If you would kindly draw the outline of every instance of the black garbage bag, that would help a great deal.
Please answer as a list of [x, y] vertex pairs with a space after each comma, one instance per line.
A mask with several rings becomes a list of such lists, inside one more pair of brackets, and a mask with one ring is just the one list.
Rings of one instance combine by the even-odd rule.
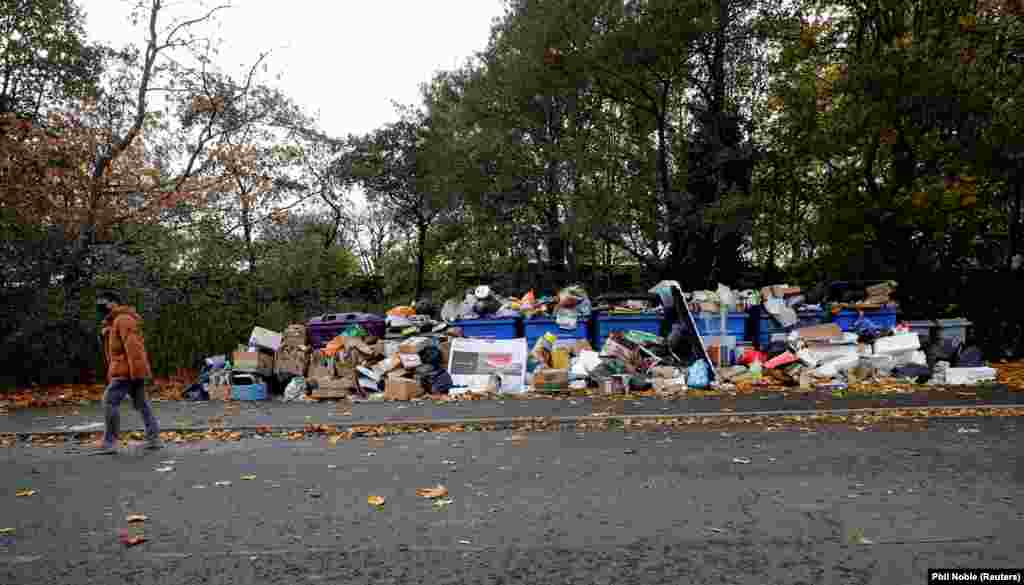
[[431, 394], [447, 394], [454, 384], [450, 374], [447, 370], [442, 369], [435, 372], [434, 376], [426, 384]]
[[444, 367], [443, 360], [443, 354], [439, 348], [433, 346], [429, 346], [418, 353], [423, 364], [433, 366], [436, 368]]
[[497, 313], [501, 308], [501, 304], [493, 295], [491, 296], [477, 301], [474, 306], [474, 312], [478, 315], [482, 316]]
[[924, 383], [931, 379], [932, 373], [928, 367], [915, 364], [908, 364], [894, 368], [892, 372], [895, 377], [902, 378], [908, 378], [913, 379], [918, 383]]
[[201, 383], [195, 383], [186, 388], [182, 396], [184, 400], [193, 401], [208, 401], [210, 398], [205, 385]]
[[983, 354], [981, 348], [977, 346], [969, 346], [962, 348], [956, 356], [953, 363], [954, 367], [983, 367], [984, 363]]

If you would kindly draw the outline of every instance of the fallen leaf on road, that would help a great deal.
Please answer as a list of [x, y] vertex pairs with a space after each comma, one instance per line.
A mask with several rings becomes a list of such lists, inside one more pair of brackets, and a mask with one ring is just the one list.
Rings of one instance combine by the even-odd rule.
[[421, 488], [417, 489], [417, 495], [426, 498], [442, 498], [448, 495], [448, 491], [446, 487], [442, 485], [439, 485], [433, 488]]
[[20, 490], [15, 493], [16, 497], [29, 497], [34, 495], [38, 492], [35, 490], [28, 489], [24, 490]]
[[748, 464], [752, 463], [750, 459], [737, 457], [732, 459], [733, 464], [734, 463], [743, 464]]
[[255, 475], [244, 475], [239, 479], [246, 480], [255, 480], [257, 476]]
[[434, 501], [433, 504], [436, 508], [443, 508], [452, 503], [453, 503], [453, 499], [440, 499]]
[[385, 504], [386, 499], [382, 496], [371, 495], [367, 497], [367, 501], [370, 505], [379, 507]]
[[137, 514], [133, 515], [129, 515], [125, 520], [129, 523], [138, 523], [147, 521], [148, 517], [146, 515]]
[[175, 469], [174, 468], [170, 466], [167, 466], [163, 467], [159, 467], [154, 470], [157, 472], [163, 472], [161, 473], [171, 472]]
[[130, 536], [126, 534], [122, 534], [120, 539], [123, 544], [128, 547], [132, 547], [146, 542], [148, 540], [145, 536], [139, 535], [134, 536]]
[[214, 483], [214, 485], [218, 487], [226, 487], [232, 485], [232, 481], [219, 481]]

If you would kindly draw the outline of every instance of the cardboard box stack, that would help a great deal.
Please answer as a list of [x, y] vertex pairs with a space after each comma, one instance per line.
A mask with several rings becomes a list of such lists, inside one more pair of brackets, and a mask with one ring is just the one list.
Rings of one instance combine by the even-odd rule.
[[310, 355], [310, 348], [307, 343], [306, 328], [304, 324], [293, 324], [286, 328], [281, 344], [275, 355], [274, 373], [278, 375], [305, 376], [308, 367]]

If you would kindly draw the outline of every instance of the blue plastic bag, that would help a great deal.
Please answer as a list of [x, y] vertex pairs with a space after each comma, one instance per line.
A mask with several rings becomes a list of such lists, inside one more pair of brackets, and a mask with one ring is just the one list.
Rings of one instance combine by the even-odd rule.
[[692, 388], [699, 389], [703, 389], [708, 387], [710, 383], [710, 372], [707, 364], [704, 359], [699, 359], [688, 368], [687, 375], [687, 385]]
[[880, 335], [882, 331], [882, 328], [875, 324], [869, 319], [861, 315], [853, 325], [852, 330], [860, 336], [871, 337], [876, 337]]

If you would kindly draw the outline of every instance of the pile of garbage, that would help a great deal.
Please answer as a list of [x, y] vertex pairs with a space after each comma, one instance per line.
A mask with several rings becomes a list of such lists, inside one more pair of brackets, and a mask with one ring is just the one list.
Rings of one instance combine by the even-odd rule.
[[547, 391], [596, 389], [599, 395], [612, 395], [652, 390], [664, 393], [681, 393], [690, 388], [705, 389], [709, 387], [712, 379], [712, 370], [706, 359], [693, 355], [679, 356], [671, 350], [665, 338], [640, 331], [611, 332], [600, 352], [594, 351], [587, 340], [559, 340], [556, 335], [549, 333], [539, 338], [531, 352], [529, 369], [531, 373], [532, 386], [535, 391]]
[[443, 329], [444, 324], [436, 320], [430, 315], [431, 311], [430, 305], [424, 302], [420, 302], [414, 305], [407, 305], [397, 306], [389, 310], [386, 314], [386, 334], [390, 337], [408, 337], [424, 333], [434, 332]]
[[[844, 332], [834, 322], [796, 329], [789, 333], [783, 351], [747, 351], [739, 358], [740, 365], [719, 370], [721, 382], [736, 384], [748, 381], [743, 375], [752, 370], [765, 371], [774, 382], [787, 386], [798, 386], [802, 389], [824, 388], [842, 390], [854, 385], [900, 381], [945, 385], [976, 384], [996, 379], [996, 370], [983, 365], [981, 351], [950, 340], [922, 348], [919, 335], [903, 324], [892, 328], [879, 328], [862, 316], [851, 332]], [[767, 379], [755, 383], [768, 384]]]
[[519, 311], [512, 308], [511, 300], [500, 296], [487, 285], [481, 285], [473, 289], [468, 289], [464, 297], [461, 301], [457, 299], [450, 299], [444, 305], [441, 312], [442, 321], [450, 322], [461, 320], [484, 319], [495, 319], [514, 318], [520, 315]]
[[715, 378], [715, 373], [698, 333], [692, 328], [678, 283], [666, 280], [649, 291], [660, 298], [657, 306], [646, 300], [627, 301], [623, 304], [602, 306], [601, 310], [616, 314], [629, 314], [657, 312], [666, 320], [662, 329], [671, 333], [666, 337], [643, 331], [612, 331], [604, 341], [600, 352], [594, 351], [589, 342], [571, 336], [560, 340], [556, 333], [546, 333], [536, 341], [531, 351], [528, 369], [532, 377], [532, 386], [535, 391], [596, 389], [598, 394], [609, 395], [650, 390], [666, 393], [683, 393], [689, 388], [708, 389]]
[[395, 340], [382, 339], [372, 335], [361, 325], [349, 325], [318, 350], [309, 344], [306, 325], [293, 323], [281, 334], [257, 327], [248, 346], [240, 346], [229, 356], [224, 355], [207, 358], [197, 382], [186, 389], [183, 398], [190, 400], [261, 400], [269, 398], [271, 388], [283, 389], [281, 400], [290, 401], [359, 398], [373, 400], [409, 400], [427, 394], [446, 394], [452, 386], [452, 380], [446, 369], [451, 337], [462, 335], [458, 329], [449, 330], [442, 335], [432, 333]]
[[557, 295], [538, 297], [532, 289], [521, 297], [505, 297], [498, 294], [488, 285], [481, 285], [475, 288], [467, 290], [463, 299], [451, 299], [446, 302], [441, 312], [442, 319], [447, 322], [462, 320], [519, 318], [553, 318], [562, 321], [585, 319], [593, 313], [593, 307], [585, 289], [578, 284], [562, 288]]

